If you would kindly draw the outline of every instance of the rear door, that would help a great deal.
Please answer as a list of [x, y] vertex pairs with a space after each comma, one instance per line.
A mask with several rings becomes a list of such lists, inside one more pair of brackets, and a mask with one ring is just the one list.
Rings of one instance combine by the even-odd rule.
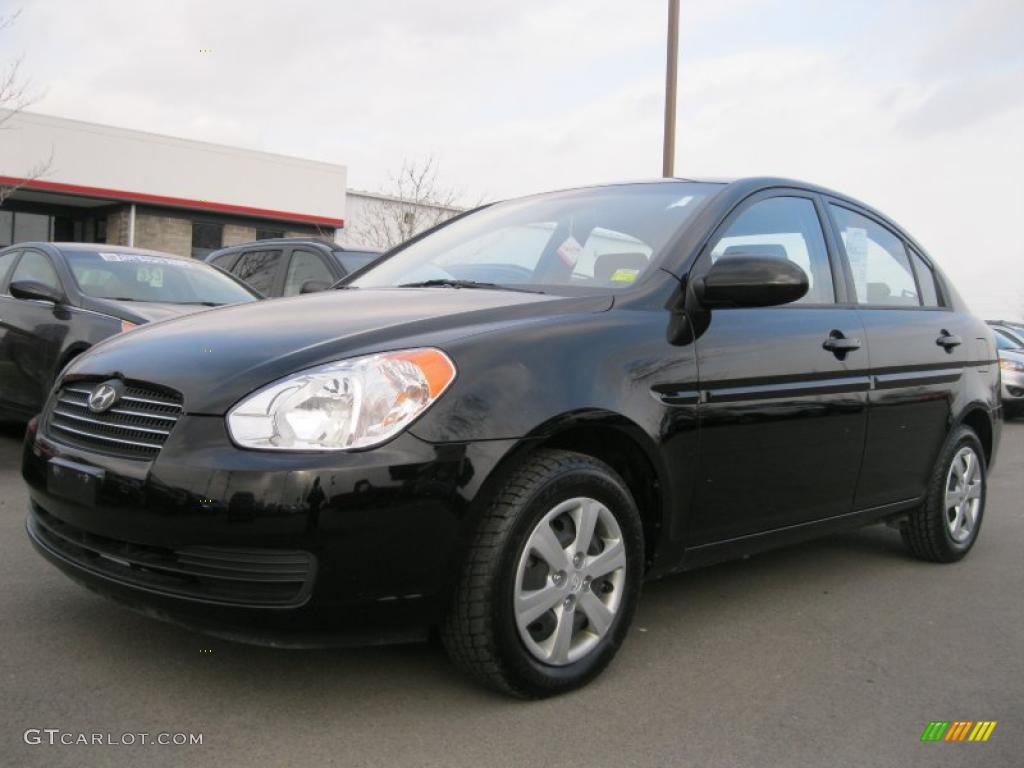
[[716, 260], [740, 253], [785, 258], [801, 266], [809, 276], [810, 290], [801, 301], [778, 307], [710, 310], [707, 329], [696, 338], [701, 395], [699, 464], [689, 541], [698, 545], [850, 513], [863, 449], [868, 386], [866, 350], [862, 346], [864, 331], [855, 309], [837, 305], [837, 289], [842, 288], [842, 275], [825, 242], [822, 203], [810, 192], [779, 190], [752, 197], [724, 222], [693, 270], [699, 276]]
[[844, 252], [843, 261], [852, 300], [865, 327], [872, 381], [864, 463], [854, 502], [859, 510], [912, 500], [923, 494], [931, 471], [949, 428], [952, 403], [974, 340], [964, 318], [948, 308], [929, 265], [896, 232], [871, 213], [839, 201], [830, 201], [828, 207], [838, 243]]

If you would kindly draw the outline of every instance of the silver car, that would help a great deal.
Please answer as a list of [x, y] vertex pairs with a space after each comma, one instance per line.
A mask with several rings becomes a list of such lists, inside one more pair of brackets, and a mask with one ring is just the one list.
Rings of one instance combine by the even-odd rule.
[[1024, 409], [1024, 349], [1016, 346], [1007, 336], [997, 333], [996, 337], [1001, 377], [1001, 391], [1004, 413], [1008, 416], [1019, 415]]

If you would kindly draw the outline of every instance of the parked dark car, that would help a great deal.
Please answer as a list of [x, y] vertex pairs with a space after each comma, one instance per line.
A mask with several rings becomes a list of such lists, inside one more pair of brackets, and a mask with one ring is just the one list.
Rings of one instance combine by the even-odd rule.
[[[492, 688], [535, 698], [579, 687], [599, 673], [620, 648], [636, 608], [642, 580], [884, 520], [898, 528], [913, 555], [939, 563], [960, 560], [976, 542], [1002, 424], [993, 331], [971, 314], [921, 246], [882, 214], [837, 193], [789, 180], [751, 179], [727, 183], [664, 181], [573, 190], [499, 203], [462, 215], [392, 253], [336, 290], [304, 298], [220, 309], [112, 339], [73, 362], [26, 439], [23, 474], [30, 488], [29, 534], [40, 552], [78, 581], [150, 614], [248, 641], [303, 645], [419, 638], [436, 626], [455, 664]], [[88, 434], [66, 434], [67, 419], [89, 413]], [[131, 409], [116, 409], [121, 392], [132, 392]]]
[[179, 316], [222, 304], [253, 301], [259, 297], [244, 284], [203, 263], [159, 252], [102, 244], [25, 242], [0, 250], [0, 418], [26, 420], [40, 411], [55, 376], [70, 360], [103, 339], [149, 322]]
[[237, 276], [267, 297], [292, 296], [326, 290], [338, 281], [369, 265], [381, 256], [380, 251], [368, 249], [350, 250], [331, 242], [312, 238], [284, 238], [257, 241], [228, 247], [211, 252], [204, 260]]

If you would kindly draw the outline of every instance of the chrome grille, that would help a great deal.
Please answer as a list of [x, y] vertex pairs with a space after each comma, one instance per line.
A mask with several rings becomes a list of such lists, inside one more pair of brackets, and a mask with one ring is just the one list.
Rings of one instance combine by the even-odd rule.
[[128, 458], [151, 459], [157, 455], [182, 412], [182, 399], [180, 394], [137, 383], [127, 383], [124, 393], [113, 407], [103, 413], [93, 413], [88, 406], [88, 397], [100, 381], [90, 382], [76, 382], [62, 387], [54, 400], [47, 419], [47, 429], [52, 436], [68, 444]]

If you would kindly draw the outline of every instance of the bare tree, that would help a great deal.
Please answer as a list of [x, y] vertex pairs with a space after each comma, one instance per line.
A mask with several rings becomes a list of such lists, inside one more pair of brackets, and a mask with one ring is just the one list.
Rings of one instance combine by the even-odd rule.
[[[23, 56], [18, 56], [0, 67], [0, 130], [11, 128], [9, 121], [39, 98], [38, 94], [34, 95], [30, 92], [29, 82], [22, 74]], [[25, 171], [25, 175], [15, 184], [0, 184], [0, 205], [20, 187], [45, 175], [51, 169], [53, 158], [52, 148], [49, 158], [37, 162]], [[5, 16], [0, 16], [0, 34], [9, 29], [16, 21], [20, 14], [20, 10]]]
[[389, 186], [367, 204], [354, 226], [354, 235], [361, 243], [386, 250], [456, 215], [461, 209], [457, 204], [458, 195], [454, 189], [439, 184], [437, 162], [432, 156], [421, 162], [405, 160], [397, 173], [391, 174]]

